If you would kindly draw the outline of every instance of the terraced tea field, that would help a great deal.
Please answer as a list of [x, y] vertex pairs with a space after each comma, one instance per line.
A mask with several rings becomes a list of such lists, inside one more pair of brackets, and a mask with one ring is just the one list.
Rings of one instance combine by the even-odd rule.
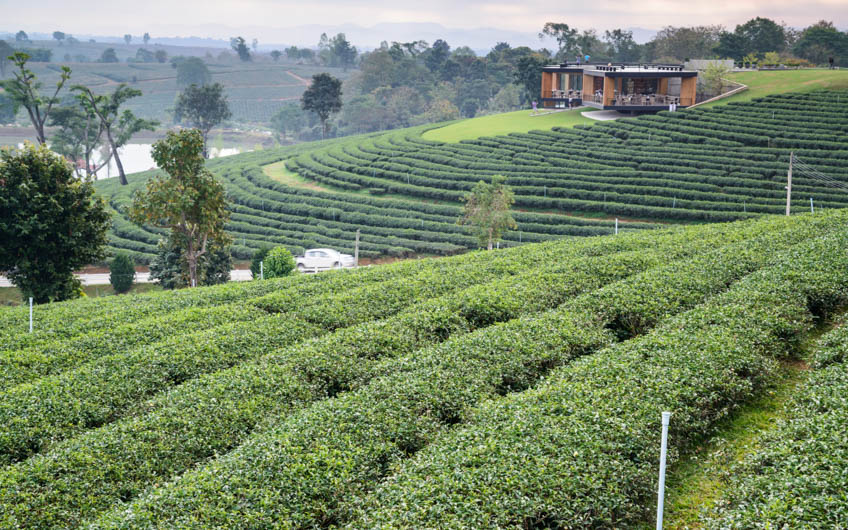
[[[508, 234], [501, 245], [510, 246], [566, 237], [611, 234], [617, 216], [623, 230], [653, 229], [664, 223], [696, 223], [737, 220], [784, 212], [790, 151], [801, 161], [793, 177], [792, 211], [809, 211], [812, 198], [816, 210], [848, 207], [848, 106], [837, 103], [848, 98], [848, 90], [775, 95], [748, 102], [581, 126], [565, 127], [445, 143], [426, 139], [434, 125], [244, 154], [210, 162], [209, 167], [225, 181], [234, 207], [229, 229], [236, 242], [233, 254], [244, 259], [263, 243], [284, 244], [296, 252], [302, 248], [327, 246], [351, 253], [356, 229], [361, 229], [363, 256], [445, 255], [476, 248], [477, 242], [455, 223], [463, 196], [477, 181], [502, 173], [516, 194], [515, 216], [519, 229]], [[144, 174], [132, 177], [130, 186], [122, 189], [114, 182], [97, 183], [116, 211], [111, 247], [133, 251], [141, 261], [151, 257], [159, 234], [131, 225], [121, 214], [130, 199], [130, 192], [143, 183]]]
[[[848, 303], [848, 212], [834, 211], [554, 241], [438, 259], [411, 260], [383, 266], [179, 291], [72, 301], [35, 307], [35, 333], [28, 333], [25, 308], [0, 308], [0, 527], [9, 528], [412, 527], [563, 527], [631, 526], [649, 519], [654, 503], [660, 410], [672, 410], [671, 465], [692, 452], [726, 417], [767, 389], [783, 358], [792, 358], [816, 324], [826, 323]], [[822, 354], [828, 364], [841, 364], [843, 355]], [[845, 408], [844, 399], [828, 406]]]

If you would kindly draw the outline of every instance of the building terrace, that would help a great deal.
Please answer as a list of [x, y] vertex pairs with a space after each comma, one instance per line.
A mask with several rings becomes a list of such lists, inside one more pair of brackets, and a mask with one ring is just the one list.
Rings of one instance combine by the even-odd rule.
[[667, 64], [623, 63], [591, 64], [564, 63], [542, 67], [541, 106], [549, 108], [561, 108], [581, 104], [600, 109], [633, 112], [654, 112], [670, 108], [671, 104], [683, 108], [695, 104], [697, 71], [685, 70], [682, 65]]

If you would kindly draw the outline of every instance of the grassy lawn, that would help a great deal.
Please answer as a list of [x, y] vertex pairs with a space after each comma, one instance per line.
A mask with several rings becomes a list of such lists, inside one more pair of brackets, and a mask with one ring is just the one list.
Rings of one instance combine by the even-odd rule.
[[577, 124], [586, 123], [594, 123], [594, 121], [580, 115], [586, 108], [533, 116], [531, 109], [480, 117], [460, 121], [444, 127], [430, 130], [421, 135], [428, 140], [439, 141], [453, 143], [468, 139], [473, 139], [485, 136], [503, 135], [514, 132], [523, 133], [533, 130], [548, 130], [556, 126], [572, 127]]
[[285, 161], [282, 161], [263, 166], [263, 173], [271, 179], [291, 187], [307, 189], [317, 191], [332, 191], [327, 188], [321, 186], [314, 182], [288, 170], [285, 165]]
[[[8, 306], [23, 305], [24, 303], [19, 290], [14, 287], [4, 287], [0, 289], [0, 306]], [[113, 296], [115, 293], [111, 285], [93, 285], [82, 287], [87, 297]], [[145, 284], [134, 284], [128, 294], [139, 294], [162, 289], [158, 284], [143, 283]]]
[[738, 94], [710, 104], [701, 106], [702, 108], [734, 102], [742, 102], [769, 95], [790, 92], [807, 92], [818, 89], [831, 89], [848, 88], [848, 70], [808, 69], [804, 70], [764, 71], [732, 73], [727, 78], [747, 85], [749, 89]]

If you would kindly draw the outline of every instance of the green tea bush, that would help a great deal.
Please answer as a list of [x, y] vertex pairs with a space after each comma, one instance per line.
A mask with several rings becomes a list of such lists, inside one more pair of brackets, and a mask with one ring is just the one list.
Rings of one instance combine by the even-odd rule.
[[135, 265], [133, 259], [125, 253], [121, 252], [116, 254], [109, 264], [110, 274], [109, 281], [116, 293], [122, 294], [127, 292], [131, 289], [135, 275]]
[[270, 250], [265, 258], [264, 273], [266, 278], [277, 278], [289, 275], [295, 269], [295, 261], [290, 251], [284, 247], [279, 246]]

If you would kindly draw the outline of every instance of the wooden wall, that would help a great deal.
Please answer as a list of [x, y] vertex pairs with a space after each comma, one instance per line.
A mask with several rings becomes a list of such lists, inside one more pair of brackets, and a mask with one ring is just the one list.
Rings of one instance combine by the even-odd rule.
[[696, 77], [689, 77], [687, 78], [683, 78], [681, 82], [680, 105], [686, 106], [695, 105], [696, 89]]

